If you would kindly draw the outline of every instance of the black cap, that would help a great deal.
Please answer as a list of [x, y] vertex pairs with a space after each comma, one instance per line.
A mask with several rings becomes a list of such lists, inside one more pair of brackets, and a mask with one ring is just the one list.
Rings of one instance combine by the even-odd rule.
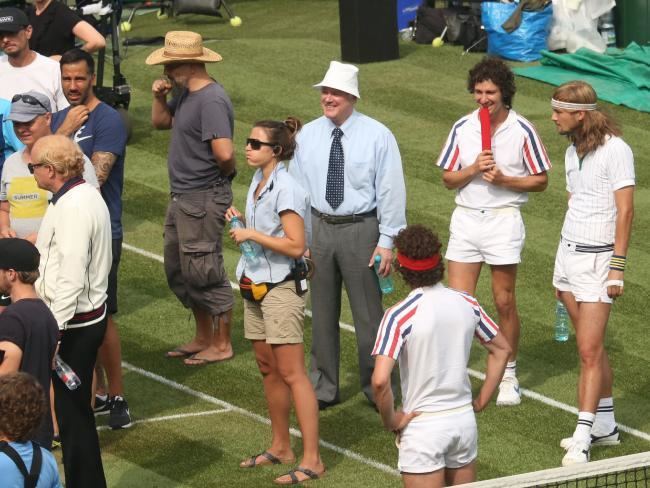
[[0, 8], [0, 32], [10, 32], [15, 33], [28, 26], [30, 23], [26, 14], [20, 9], [14, 7]]
[[12, 269], [16, 271], [34, 271], [38, 269], [40, 260], [40, 255], [36, 247], [27, 240], [18, 238], [4, 238], [0, 240], [0, 269]]

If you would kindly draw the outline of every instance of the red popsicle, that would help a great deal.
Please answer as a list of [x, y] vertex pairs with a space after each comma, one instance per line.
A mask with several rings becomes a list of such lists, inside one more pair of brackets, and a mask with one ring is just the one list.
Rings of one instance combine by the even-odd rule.
[[481, 107], [479, 111], [479, 116], [481, 128], [482, 147], [482, 151], [491, 150], [491, 137], [490, 116], [489, 111], [487, 107]]

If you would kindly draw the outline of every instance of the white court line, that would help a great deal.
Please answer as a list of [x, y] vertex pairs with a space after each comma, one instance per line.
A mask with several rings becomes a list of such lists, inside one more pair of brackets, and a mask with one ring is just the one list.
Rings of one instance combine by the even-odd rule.
[[[132, 425], [164, 421], [171, 420], [183, 419], [191, 417], [195, 417], [211, 415], [221, 413], [227, 413], [233, 411], [228, 408], [223, 408], [223, 409], [189, 413], [155, 417], [138, 420], [132, 422]], [[97, 431], [112, 430], [109, 425], [103, 425], [96, 428]]]
[[[174, 381], [154, 373], [135, 366], [127, 362], [122, 362], [122, 366], [126, 369], [137, 373], [145, 377], [156, 381], [165, 385], [193, 396], [210, 403], [223, 407], [229, 411], [237, 413], [255, 420], [266, 425], [270, 425], [270, 420], [262, 416], [239, 407], [217, 398], [190, 388]], [[335, 445], [321, 439], [318, 444], [337, 453], [360, 462], [387, 473], [398, 476], [400, 475], [399, 471], [389, 466], [365, 457], [355, 452]], [[302, 437], [300, 431], [290, 427], [290, 433], [295, 437]]]
[[[521, 388], [521, 394], [525, 396], [552, 407], [557, 408], [576, 415], [578, 414], [578, 409], [574, 407], [551, 398], [531, 390]], [[162, 263], [164, 262], [163, 257], [145, 250], [124, 243], [123, 248], [133, 252], [152, 259]], [[619, 430], [634, 436], [650, 442], [650, 434], [628, 426], [618, 423]], [[485, 374], [479, 371], [468, 369], [470, 375], [481, 380], [485, 379]], [[340, 328], [354, 333], [354, 327], [346, 323], [339, 322]], [[232, 288], [239, 288], [236, 283], [231, 282]], [[311, 310], [306, 310], [307, 315], [311, 316]]]

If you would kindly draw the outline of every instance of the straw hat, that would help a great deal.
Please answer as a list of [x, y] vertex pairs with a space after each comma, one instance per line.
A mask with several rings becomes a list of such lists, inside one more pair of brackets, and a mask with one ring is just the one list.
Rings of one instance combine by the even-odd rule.
[[319, 88], [326, 87], [336, 89], [352, 95], [359, 99], [360, 98], [358, 86], [358, 73], [359, 69], [354, 65], [341, 63], [337, 61], [331, 61], [329, 68], [322, 81], [314, 86], [314, 88]]
[[170, 31], [166, 34], [164, 48], [157, 49], [148, 56], [145, 62], [149, 65], [155, 65], [185, 62], [212, 63], [221, 61], [222, 57], [217, 53], [204, 47], [201, 35], [197, 33], [188, 31]]

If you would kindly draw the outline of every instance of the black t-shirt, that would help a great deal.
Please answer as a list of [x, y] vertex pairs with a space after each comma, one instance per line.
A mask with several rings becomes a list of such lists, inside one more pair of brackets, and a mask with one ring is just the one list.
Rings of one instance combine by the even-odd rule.
[[6, 308], [4, 312], [0, 314], [0, 342], [10, 342], [22, 349], [22, 360], [19, 370], [35, 376], [44, 389], [48, 407], [43, 423], [33, 438], [37, 443], [50, 450], [53, 432], [49, 404], [50, 406], [49, 395], [51, 379], [52, 361], [56, 348], [58, 336], [58, 325], [52, 313], [41, 299], [22, 299]]
[[65, 5], [57, 0], [52, 0], [51, 2], [41, 14], [37, 16], [34, 8], [29, 9], [29, 20], [32, 27], [33, 31], [30, 41], [30, 48], [44, 56], [61, 55], [67, 51], [75, 47], [75, 37], [71, 30], [82, 20], [77, 14]]

